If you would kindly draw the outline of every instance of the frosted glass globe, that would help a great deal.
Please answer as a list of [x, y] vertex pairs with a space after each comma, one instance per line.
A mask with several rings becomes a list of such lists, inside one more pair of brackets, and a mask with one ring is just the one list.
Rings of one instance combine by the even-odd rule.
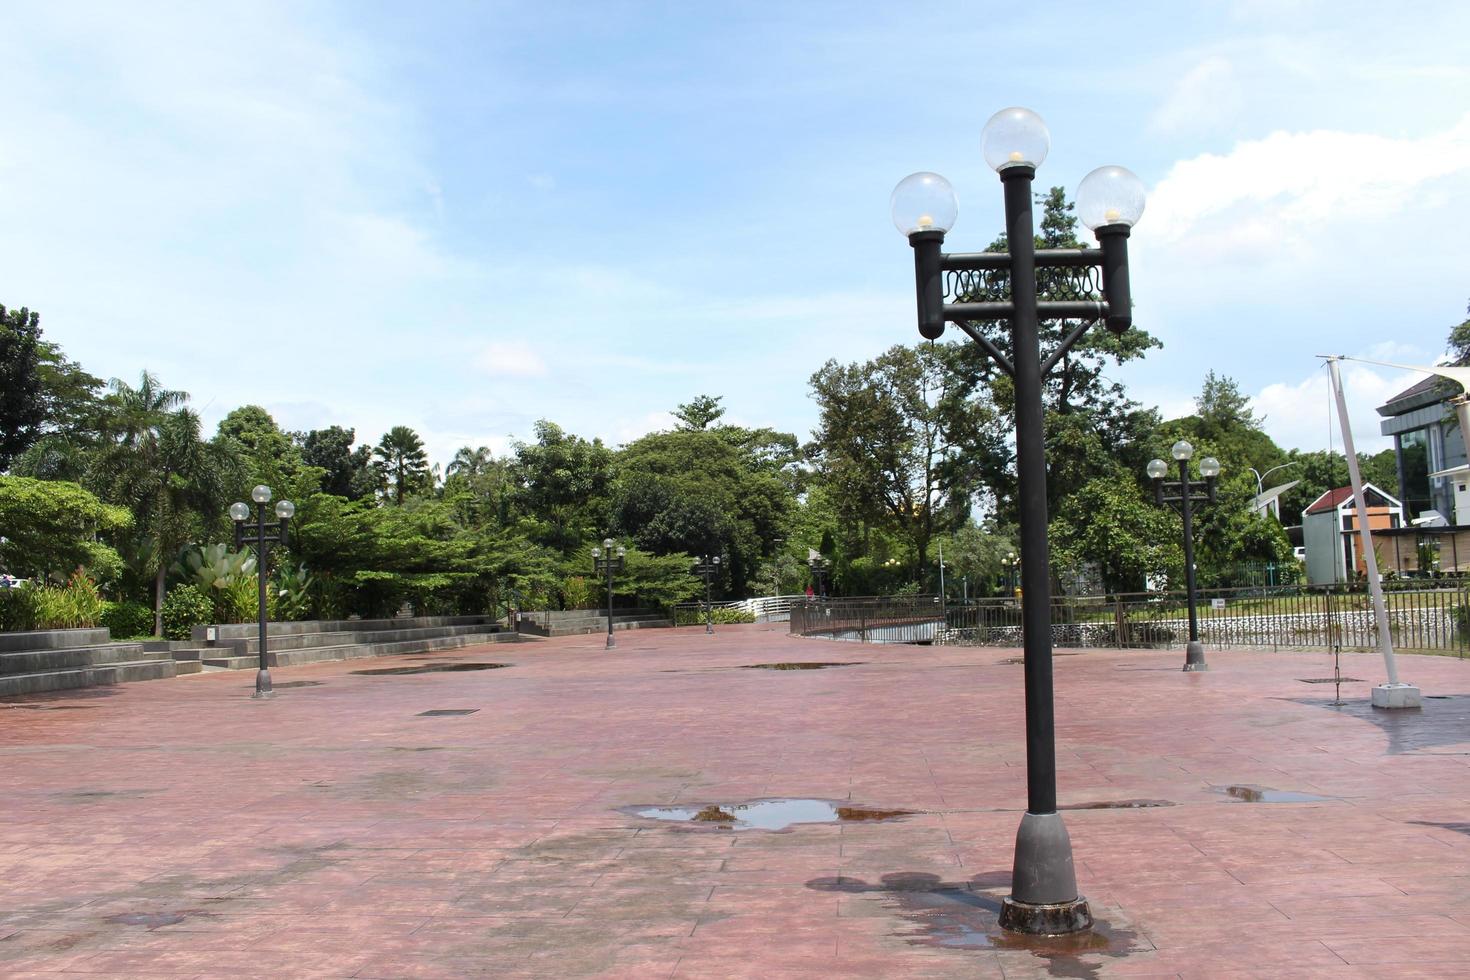
[[1141, 217], [1145, 206], [1145, 189], [1142, 180], [1125, 168], [1118, 166], [1104, 166], [1094, 170], [1085, 177], [1078, 186], [1075, 199], [1078, 217], [1090, 231], [1104, 226], [1119, 224], [1132, 227]]
[[906, 177], [897, 184], [891, 196], [890, 205], [892, 220], [901, 234], [907, 236], [916, 232], [931, 231], [948, 232], [956, 222], [958, 206], [954, 191], [948, 180], [941, 175], [930, 172], [917, 172]]
[[1049, 132], [1043, 120], [1034, 111], [1019, 107], [1010, 107], [995, 113], [985, 125], [982, 135], [982, 152], [988, 165], [998, 172], [1009, 166], [1021, 165], [1040, 166], [1047, 157], [1050, 143]]
[[1161, 479], [1168, 474], [1168, 464], [1162, 459], [1155, 458], [1148, 463], [1146, 467], [1147, 475], [1152, 479]]

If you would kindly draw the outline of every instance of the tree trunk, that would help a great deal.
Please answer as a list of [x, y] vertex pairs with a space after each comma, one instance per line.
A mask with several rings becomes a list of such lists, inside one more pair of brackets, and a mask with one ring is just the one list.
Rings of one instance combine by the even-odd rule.
[[162, 608], [164, 596], [166, 569], [161, 559], [155, 579], [155, 611], [154, 635], [163, 637]]

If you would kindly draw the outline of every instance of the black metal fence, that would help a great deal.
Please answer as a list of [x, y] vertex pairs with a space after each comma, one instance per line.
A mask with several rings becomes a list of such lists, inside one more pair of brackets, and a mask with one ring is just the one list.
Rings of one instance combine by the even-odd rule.
[[[1282, 587], [1200, 591], [1196, 604], [1201, 642], [1215, 648], [1372, 650], [1377, 648], [1377, 627], [1370, 597], [1365, 588], [1286, 586]], [[953, 602], [941, 609], [936, 596], [805, 600], [792, 605], [790, 633], [844, 640], [977, 646], [1020, 647], [1022, 642], [1020, 601], [1006, 598]], [[1054, 647], [1181, 647], [1188, 638], [1188, 606], [1183, 593], [1053, 598], [1051, 619]], [[1385, 592], [1392, 642], [1397, 651], [1470, 654], [1470, 587], [1459, 581], [1447, 581], [1438, 587], [1392, 588]]]

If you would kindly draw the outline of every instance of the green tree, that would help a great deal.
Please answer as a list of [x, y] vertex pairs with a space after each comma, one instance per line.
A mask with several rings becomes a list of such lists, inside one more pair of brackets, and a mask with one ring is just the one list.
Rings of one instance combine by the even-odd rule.
[[688, 430], [705, 430], [718, 421], [725, 413], [725, 409], [719, 404], [722, 398], [718, 396], [699, 395], [688, 403], [680, 404], [674, 413], [679, 420], [678, 428]]
[[321, 469], [323, 473], [321, 488], [323, 492], [352, 500], [372, 497], [377, 487], [377, 479], [372, 469], [372, 449], [366, 445], [353, 448], [355, 429], [332, 425], [326, 428], [297, 434], [296, 440], [300, 446], [302, 461], [307, 465]]
[[1070, 567], [1091, 566], [1099, 571], [1107, 590], [1115, 592], [1140, 592], [1150, 576], [1168, 575], [1176, 582], [1183, 569], [1182, 538], [1178, 517], [1144, 499], [1137, 481], [1122, 473], [1092, 480], [1070, 496], [1067, 508], [1050, 522], [1053, 570], [1059, 573]]
[[114, 550], [99, 541], [97, 536], [129, 527], [133, 516], [124, 508], [108, 505], [77, 484], [0, 475], [0, 528], [4, 528], [4, 536], [0, 538], [0, 565], [12, 573], [44, 579], [49, 575], [65, 575], [83, 566], [98, 580], [109, 581], [120, 571], [121, 561]]
[[589, 441], [568, 433], [551, 421], [541, 420], [535, 424], [535, 441], [514, 443], [510, 473], [514, 490], [512, 501], [517, 514], [527, 519], [532, 539], [566, 556], [591, 539], [600, 539], [610, 524], [610, 497], [613, 453], [597, 439]]
[[488, 525], [502, 526], [507, 522], [510, 486], [506, 462], [494, 458], [490, 448], [482, 446], [473, 448], [466, 446], [458, 450], [446, 469], [442, 498], [454, 507], [462, 523], [470, 527]]
[[0, 471], [7, 470], [15, 456], [26, 450], [40, 437], [46, 417], [46, 407], [39, 366], [41, 349], [39, 315], [25, 308], [8, 311], [0, 304]]
[[220, 521], [232, 490], [242, 483], [241, 464], [228, 447], [201, 439], [199, 417], [185, 406], [187, 393], [161, 388], [156, 377], [144, 371], [137, 389], [116, 378], [109, 382], [115, 412], [112, 427], [116, 437], [99, 452], [93, 480], [103, 488], [103, 497], [131, 508], [139, 528], [153, 543], [155, 631], [160, 631], [168, 563], [181, 546], [199, 537], [206, 526]]
[[924, 344], [916, 346], [895, 346], [869, 363], [842, 365], [830, 360], [810, 380], [821, 415], [811, 450], [822, 480], [831, 483], [849, 519], [888, 526], [910, 543], [920, 569], [927, 569], [929, 544], [934, 535], [959, 525], [968, 515], [977, 474], [976, 458], [1001, 452], [1002, 434], [992, 405], [955, 368], [953, 346]]
[[230, 411], [218, 425], [216, 439], [239, 459], [244, 471], [244, 479], [236, 494], [243, 496], [253, 485], [262, 484], [271, 487], [278, 499], [300, 500], [317, 491], [325, 474], [306, 466], [299, 447], [263, 407], [247, 404]]
[[405, 426], [396, 426], [385, 434], [373, 451], [375, 468], [397, 504], [401, 506], [406, 496], [428, 489], [431, 481], [428, 459], [422, 441], [414, 430]]
[[[1452, 329], [1447, 340], [1448, 351], [1457, 366], [1470, 364], [1470, 316]], [[1470, 304], [1467, 304], [1467, 314], [1470, 314]]]

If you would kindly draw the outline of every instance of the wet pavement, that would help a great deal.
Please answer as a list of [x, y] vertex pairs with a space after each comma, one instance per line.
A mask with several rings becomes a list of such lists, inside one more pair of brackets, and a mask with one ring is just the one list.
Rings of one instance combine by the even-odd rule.
[[[1083, 891], [1099, 924], [1092, 933], [1050, 941], [997, 930], [1026, 783], [1021, 675], [965, 648], [870, 646], [840, 670], [739, 670], [752, 665], [830, 663], [832, 646], [755, 626], [642, 631], [605, 652], [601, 635], [436, 655], [424, 676], [360, 675], [361, 662], [274, 669], [277, 697], [252, 701], [253, 671], [221, 672], [11, 701], [0, 717], [0, 977], [757, 977], [1456, 976], [1470, 954], [1470, 662], [1403, 656], [1399, 673], [1424, 688], [1424, 709], [1390, 716], [1365, 703], [1382, 667], [1372, 655], [1343, 655], [1345, 706], [1306, 693], [1300, 679], [1332, 674], [1331, 655], [1209, 652], [1210, 672], [1183, 674], [1181, 652], [1089, 651], [1056, 660], [1059, 789]], [[374, 662], [370, 670], [426, 667], [402, 656]], [[638, 816], [663, 807], [683, 820]], [[475, 670], [489, 654], [506, 666]]]

